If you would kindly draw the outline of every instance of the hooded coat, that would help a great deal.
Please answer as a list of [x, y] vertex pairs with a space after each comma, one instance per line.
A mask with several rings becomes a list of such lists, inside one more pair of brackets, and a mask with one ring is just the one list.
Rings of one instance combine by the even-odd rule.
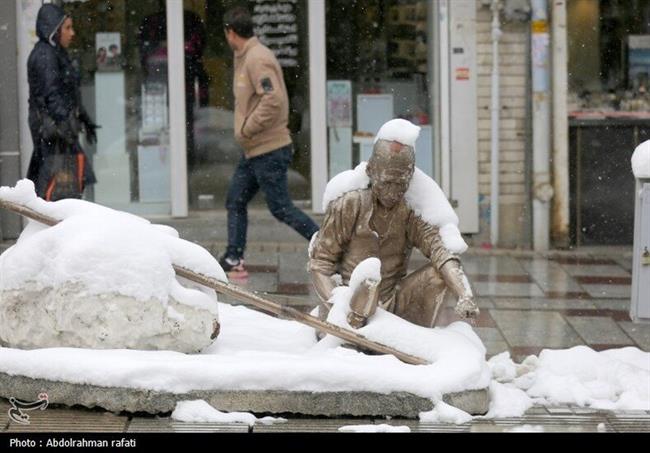
[[[47, 186], [53, 175], [53, 170], [46, 159], [57, 151], [75, 154], [83, 151], [77, 138], [82, 125], [90, 126], [92, 122], [81, 103], [80, 88], [80, 72], [71, 60], [67, 52], [59, 43], [60, 28], [67, 17], [61, 8], [52, 4], [45, 4], [40, 9], [37, 17], [36, 30], [39, 39], [29, 56], [27, 64], [29, 89], [29, 124], [34, 148], [26, 177], [34, 182], [37, 194], [44, 199]], [[88, 160], [84, 158], [84, 185], [96, 183], [96, 179]]]

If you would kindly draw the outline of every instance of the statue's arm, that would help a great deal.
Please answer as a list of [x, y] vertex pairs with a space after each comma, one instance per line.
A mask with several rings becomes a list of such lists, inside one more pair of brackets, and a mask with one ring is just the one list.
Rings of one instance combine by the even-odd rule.
[[478, 316], [479, 310], [474, 301], [474, 296], [470, 285], [461, 265], [460, 258], [445, 247], [440, 236], [438, 228], [424, 221], [417, 215], [409, 223], [409, 239], [432, 263], [441, 274], [449, 289], [458, 300], [455, 310], [461, 318], [472, 318]]
[[358, 200], [352, 196], [345, 196], [330, 203], [321, 227], [315, 239], [310, 252], [309, 270], [314, 288], [322, 302], [326, 302], [330, 299], [333, 289], [337, 286], [332, 277], [338, 273], [338, 264], [344, 255], [352, 233], [359, 207]]

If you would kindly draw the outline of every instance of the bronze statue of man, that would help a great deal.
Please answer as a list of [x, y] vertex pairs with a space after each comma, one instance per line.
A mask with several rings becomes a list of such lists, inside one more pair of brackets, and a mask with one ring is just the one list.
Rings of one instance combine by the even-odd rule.
[[[348, 321], [353, 328], [361, 328], [379, 307], [420, 326], [433, 327], [448, 288], [457, 299], [456, 311], [461, 318], [475, 318], [479, 313], [472, 292], [461, 266], [459, 257], [444, 247], [437, 226], [427, 223], [410, 208], [406, 201], [405, 196], [415, 169], [414, 147], [394, 141], [378, 139], [366, 169], [371, 184], [368, 188], [350, 191], [330, 202], [321, 228], [311, 244], [309, 268], [313, 284], [320, 299], [319, 317], [325, 320], [332, 305], [328, 302], [336, 285], [336, 274], [340, 275], [344, 285], [348, 284], [352, 272], [361, 261], [376, 256], [381, 262], [381, 280], [378, 286], [372, 282], [360, 285], [351, 299]], [[431, 261], [421, 268], [407, 275], [407, 267], [413, 246]]]

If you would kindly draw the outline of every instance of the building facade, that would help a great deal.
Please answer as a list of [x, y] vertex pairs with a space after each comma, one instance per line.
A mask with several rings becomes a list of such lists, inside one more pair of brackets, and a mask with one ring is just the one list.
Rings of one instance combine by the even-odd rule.
[[[649, 5], [647, 0], [566, 0], [550, 2], [543, 0], [156, 0], [73, 0], [61, 2], [76, 24], [77, 35], [71, 53], [82, 69], [82, 99], [101, 127], [97, 147], [87, 146], [99, 181], [88, 195], [95, 202], [146, 216], [186, 216], [192, 209], [222, 208], [228, 181], [239, 156], [232, 129], [232, 54], [223, 37], [222, 13], [236, 4], [245, 4], [253, 13], [258, 37], [273, 49], [283, 67], [291, 104], [290, 124], [296, 149], [289, 180], [293, 198], [320, 213], [324, 186], [332, 176], [368, 158], [374, 133], [386, 119], [404, 117], [423, 127], [416, 151], [418, 166], [440, 184], [459, 214], [462, 229], [473, 245], [546, 249], [553, 246], [626, 243], [626, 206], [610, 214], [602, 192], [591, 189], [600, 176], [614, 189], [626, 186], [622, 170], [635, 144], [645, 137], [644, 99], [647, 80], [645, 65]], [[35, 39], [33, 22], [42, 0], [16, 0], [0, 4], [4, 42], [0, 72], [0, 183], [10, 185], [25, 174], [32, 149], [26, 120], [27, 94], [25, 61]], [[608, 174], [603, 144], [596, 164], [588, 154], [614, 128], [622, 139], [616, 159], [618, 174]], [[2, 214], [3, 237], [15, 237], [21, 227], [15, 218]], [[603, 232], [597, 219], [624, 226]]]

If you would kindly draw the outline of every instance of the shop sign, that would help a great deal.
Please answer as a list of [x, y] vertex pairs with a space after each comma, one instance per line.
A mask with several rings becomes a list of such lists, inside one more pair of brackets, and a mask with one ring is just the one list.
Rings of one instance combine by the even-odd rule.
[[463, 81], [470, 80], [470, 68], [466, 67], [458, 67], [455, 72], [457, 81]]
[[282, 67], [294, 67], [298, 66], [299, 48], [299, 40], [296, 10], [296, 0], [276, 0], [272, 1], [264, 0], [255, 0], [253, 10], [252, 17], [255, 29], [255, 33], [262, 43], [268, 47], [273, 51]]

